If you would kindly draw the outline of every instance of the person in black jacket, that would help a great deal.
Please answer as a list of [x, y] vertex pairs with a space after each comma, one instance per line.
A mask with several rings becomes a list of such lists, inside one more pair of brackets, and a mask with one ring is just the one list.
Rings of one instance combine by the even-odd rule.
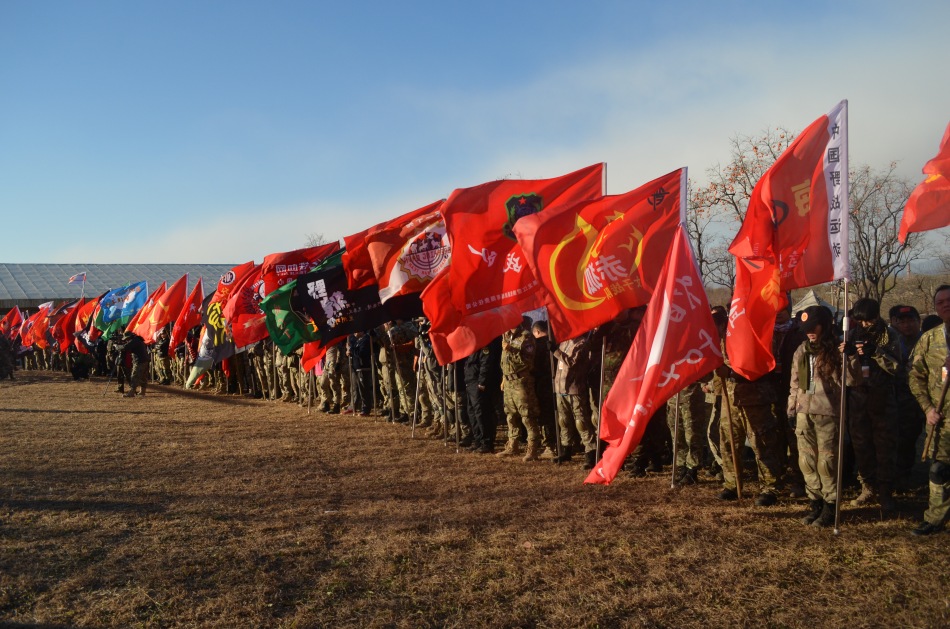
[[472, 449], [476, 452], [486, 454], [493, 453], [498, 420], [497, 410], [499, 405], [501, 378], [500, 358], [501, 354], [501, 340], [499, 336], [485, 347], [475, 352], [465, 360], [464, 373], [469, 415], [473, 437]]
[[124, 393], [125, 397], [134, 397], [138, 386], [140, 395], [145, 396], [149, 365], [149, 351], [143, 338], [127, 330], [115, 347], [123, 358], [128, 354], [131, 358], [131, 374], [129, 378], [129, 390]]

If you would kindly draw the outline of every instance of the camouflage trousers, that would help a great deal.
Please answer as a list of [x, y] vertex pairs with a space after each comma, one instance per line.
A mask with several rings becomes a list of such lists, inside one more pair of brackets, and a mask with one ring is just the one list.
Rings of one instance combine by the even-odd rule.
[[838, 497], [837, 478], [839, 432], [838, 427], [838, 418], [833, 416], [798, 413], [796, 417], [796, 427], [795, 432], [798, 444], [799, 466], [803, 475], [807, 496], [812, 500], [822, 500], [828, 503], [835, 503]]
[[[774, 492], [782, 473], [778, 448], [780, 428], [769, 404], [753, 405], [731, 405], [731, 422], [724, 402], [720, 420], [720, 441], [723, 475], [724, 479], [723, 484], [725, 489], [736, 489], [737, 467], [733, 459], [731, 443], [735, 445], [736, 454], [739, 458], [738, 470], [741, 474], [741, 451], [747, 440], [755, 454], [759, 480], [762, 492]], [[731, 438], [729, 430], [730, 423], [732, 428]]]
[[680, 415], [677, 431], [675, 422], [676, 396], [669, 401], [667, 409], [667, 420], [676, 453], [676, 459], [673, 463], [675, 468], [686, 468], [693, 469], [701, 466], [704, 461], [706, 428], [710, 413], [709, 405], [705, 401], [705, 395], [698, 384], [693, 384], [679, 393], [679, 411]]
[[[934, 438], [935, 444], [930, 452], [935, 453], [931, 462], [929, 473], [929, 498], [928, 507], [924, 514], [925, 521], [938, 527], [945, 522], [950, 511], [950, 430], [947, 426], [947, 420], [944, 419]], [[935, 428], [927, 426], [928, 435]]]
[[503, 400], [508, 430], [508, 445], [512, 446], [518, 439], [522, 425], [527, 433], [527, 444], [529, 448], [536, 449], [541, 446], [541, 433], [538, 421], [539, 413], [539, 405], [536, 394], [534, 378], [530, 374], [510, 379], [506, 376], [503, 382]]
[[560, 432], [561, 445], [576, 447], [583, 445], [586, 452], [595, 451], [597, 434], [591, 419], [591, 410], [585, 393], [584, 395], [562, 394], [557, 395], [557, 409]]

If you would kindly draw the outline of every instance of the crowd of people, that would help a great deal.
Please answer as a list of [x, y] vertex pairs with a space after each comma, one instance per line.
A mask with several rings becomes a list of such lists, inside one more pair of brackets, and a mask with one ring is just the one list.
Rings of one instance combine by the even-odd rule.
[[[825, 306], [810, 306], [793, 318], [790, 307], [777, 315], [773, 339], [774, 371], [755, 381], [746, 380], [730, 368], [723, 341], [724, 365], [687, 387], [649, 420], [641, 442], [624, 465], [628, 474], [639, 477], [671, 468], [677, 486], [695, 485], [701, 481], [721, 483], [720, 500], [733, 501], [744, 495], [743, 478], [756, 479], [755, 506], [774, 506], [783, 494], [810, 501], [804, 525], [831, 526], [843, 488], [838, 486], [838, 467], [858, 491], [850, 506], [896, 510], [895, 491], [921, 489], [915, 473], [926, 436], [930, 505], [916, 535], [927, 535], [941, 530], [950, 507], [950, 438], [941, 426], [948, 407], [946, 392], [950, 341], [950, 285], [939, 286], [934, 297], [935, 314], [923, 320], [913, 306], [895, 305], [884, 320], [877, 300], [858, 299], [848, 313], [848, 332]], [[14, 377], [15, 360], [26, 370], [64, 370], [80, 380], [95, 375], [114, 379], [116, 391], [130, 397], [145, 395], [149, 383], [185, 386], [297, 404], [331, 414], [376, 415], [413, 427], [413, 433], [456, 443], [458, 448], [482, 455], [562, 463], [578, 459], [586, 470], [593, 468], [605, 444], [598, 439], [599, 412], [638, 329], [644, 310], [639, 307], [584, 335], [556, 343], [549, 337], [546, 322], [524, 317], [521, 323], [465, 359], [442, 368], [435, 359], [425, 320], [397, 320], [370, 331], [356, 333], [328, 348], [317, 370], [307, 373], [300, 369], [302, 350], [285, 357], [267, 338], [229, 357], [195, 379], [200, 327], [191, 330], [184, 344], [169, 349], [169, 329], [162, 330], [152, 344], [129, 332], [98, 343], [89, 354], [72, 347], [62, 355], [55, 346], [22, 348], [0, 339], [0, 378]], [[712, 315], [724, 342], [730, 321], [726, 309], [714, 306]], [[839, 460], [839, 419], [842, 399], [846, 401], [844, 458]]]

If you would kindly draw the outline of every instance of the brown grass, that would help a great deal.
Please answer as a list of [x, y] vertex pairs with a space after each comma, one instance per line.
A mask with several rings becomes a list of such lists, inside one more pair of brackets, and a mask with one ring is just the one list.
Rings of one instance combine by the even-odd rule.
[[580, 464], [527, 463], [456, 452], [437, 441], [409, 438], [408, 428], [368, 418], [306, 414], [300, 407], [154, 387], [147, 398], [121, 399], [102, 380], [77, 384], [59, 375], [18, 372], [19, 381], [0, 384], [0, 621], [14, 625], [118, 626], [409, 627], [737, 627], [766, 626], [933, 627], [950, 625], [947, 534], [917, 540], [907, 533], [924, 508], [921, 497], [904, 497], [899, 515], [885, 518], [876, 510], [846, 509], [840, 536], [797, 523], [805, 503], [788, 500], [770, 509], [719, 502], [715, 483], [670, 491], [668, 477], [620, 478], [610, 487], [584, 487]]

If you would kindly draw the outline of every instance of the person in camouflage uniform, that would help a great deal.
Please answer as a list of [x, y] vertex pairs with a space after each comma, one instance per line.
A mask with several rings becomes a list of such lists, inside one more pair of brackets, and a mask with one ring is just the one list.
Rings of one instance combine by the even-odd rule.
[[[731, 369], [725, 343], [727, 318], [713, 316], [719, 330], [724, 364], [715, 371], [725, 382], [725, 392], [719, 387], [718, 393], [721, 398], [720, 435], [723, 481], [723, 491], [718, 495], [721, 500], [736, 500], [738, 496], [738, 479], [742, 472], [742, 449], [747, 439], [754, 453], [760, 486], [760, 492], [755, 501], [756, 506], [771, 506], [777, 503], [777, 488], [783, 474], [779, 449], [780, 438], [778, 433], [781, 429], [773, 411], [774, 391], [771, 385], [763, 378], [751, 381], [742, 377]], [[733, 444], [735, 449], [736, 461], [733, 456]]]
[[[831, 311], [817, 304], [806, 309], [800, 315], [802, 332], [808, 337], [796, 350], [790, 362], [790, 385], [785, 414], [790, 420], [794, 417], [798, 444], [799, 466], [802, 473], [806, 494], [810, 500], [810, 511], [801, 521], [805, 525], [833, 526], [839, 493], [837, 480], [841, 389], [841, 356], [838, 342], [834, 332]], [[846, 386], [852, 385], [860, 375], [860, 367], [856, 359], [849, 360]]]
[[501, 342], [502, 389], [508, 430], [506, 448], [495, 456], [504, 457], [516, 456], [520, 454], [519, 433], [523, 426], [527, 434], [527, 449], [523, 460], [526, 462], [538, 459], [541, 452], [541, 435], [538, 423], [539, 405], [536, 395], [533, 371], [535, 359], [535, 340], [530, 332], [531, 324], [530, 318], [524, 317], [520, 325], [504, 333]]
[[331, 414], [340, 414], [350, 403], [350, 397], [348, 371], [348, 358], [345, 353], [345, 346], [341, 344], [328, 346], [324, 361], [324, 391], [326, 399], [329, 403], [327, 411]]
[[863, 506], [877, 502], [886, 512], [897, 508], [892, 495], [896, 464], [897, 434], [897, 415], [895, 377], [899, 361], [898, 334], [880, 318], [878, 301], [865, 298], [856, 301], [850, 314], [854, 327], [849, 333], [844, 349], [849, 356], [857, 356], [861, 364], [863, 377], [856, 386], [848, 387], [848, 427], [862, 488], [860, 495], [850, 502], [852, 506]]
[[420, 333], [415, 340], [419, 353], [418, 371], [423, 378], [431, 408], [432, 417], [427, 436], [440, 439], [445, 433], [445, 415], [443, 391], [443, 371], [437, 360], [428, 334], [429, 324], [424, 318], [420, 324]]
[[553, 354], [557, 362], [555, 376], [555, 387], [562, 453], [554, 461], [559, 463], [571, 460], [575, 450], [585, 452], [585, 464], [593, 465], [596, 454], [596, 430], [591, 420], [587, 381], [590, 349], [589, 344], [590, 335], [588, 333], [560, 343]]
[[392, 353], [396, 384], [396, 391], [399, 401], [400, 412], [398, 420], [403, 423], [409, 423], [409, 413], [414, 413], [415, 409], [416, 389], [416, 375], [412, 368], [415, 351], [414, 340], [418, 333], [418, 329], [414, 321], [397, 319], [394, 323], [387, 324], [387, 332], [392, 345], [393, 353]]
[[924, 333], [914, 347], [908, 376], [910, 389], [925, 414], [930, 444], [924, 455], [931, 460], [929, 471], [929, 499], [922, 523], [912, 531], [914, 535], [924, 536], [939, 532], [945, 524], [950, 507], [950, 429], [945, 422], [950, 412], [950, 396], [947, 391], [950, 375], [950, 285], [940, 285], [935, 292], [934, 303], [936, 313], [944, 323]]
[[[682, 390], [667, 403], [667, 421], [672, 439], [675, 441], [674, 482], [678, 484], [696, 484], [698, 480], [698, 471], [704, 460], [706, 429], [711, 410], [700, 382], [695, 382]], [[678, 409], [680, 415], [677, 430], [675, 413]]]

